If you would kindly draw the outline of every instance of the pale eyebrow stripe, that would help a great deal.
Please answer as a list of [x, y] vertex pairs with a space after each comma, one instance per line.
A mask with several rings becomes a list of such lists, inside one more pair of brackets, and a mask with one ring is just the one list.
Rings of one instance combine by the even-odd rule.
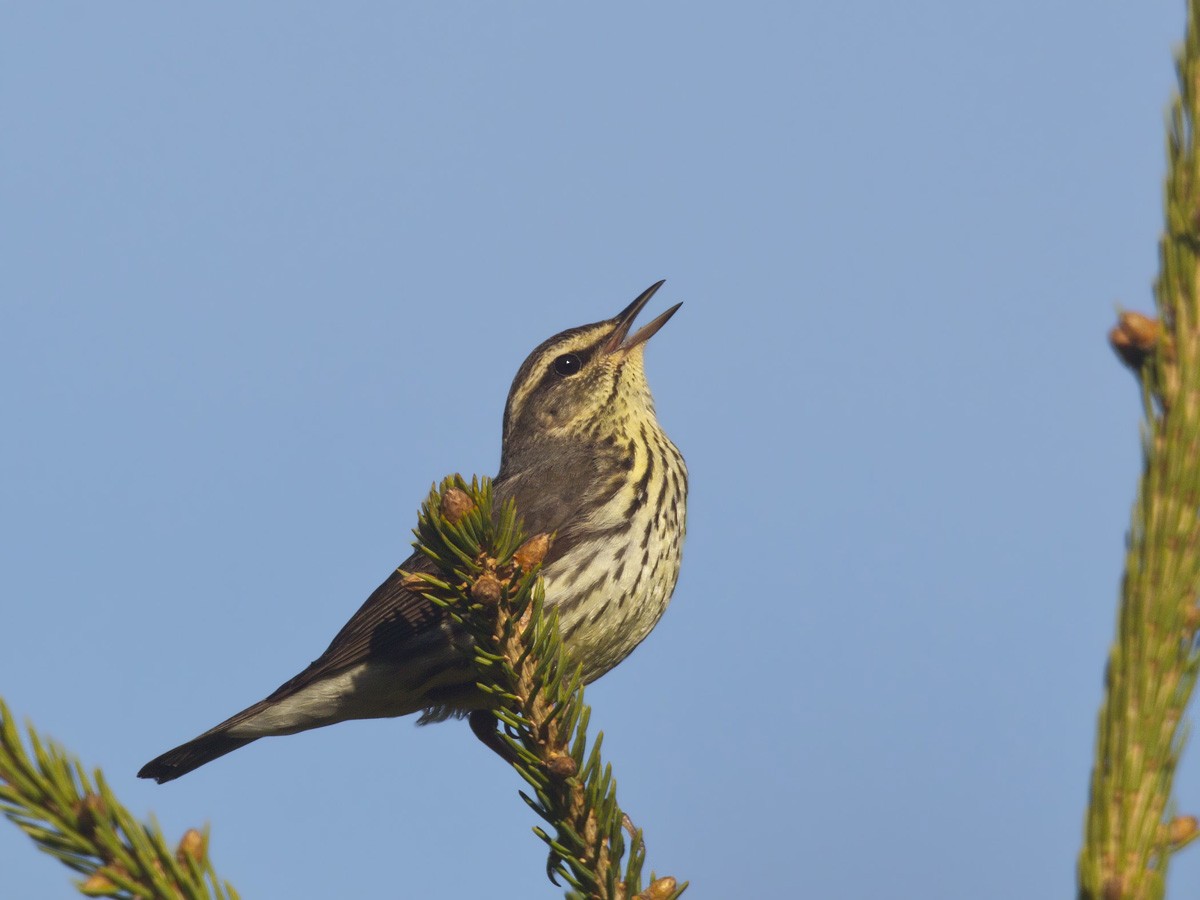
[[600, 342], [608, 333], [608, 327], [595, 327], [579, 333], [562, 342], [547, 346], [535, 360], [524, 367], [524, 381], [512, 397], [510, 403], [510, 411], [515, 417], [530, 394], [543, 383], [543, 378], [531, 379], [532, 373], [539, 371], [545, 372], [552, 360], [565, 353], [575, 352], [590, 349], [593, 355]]

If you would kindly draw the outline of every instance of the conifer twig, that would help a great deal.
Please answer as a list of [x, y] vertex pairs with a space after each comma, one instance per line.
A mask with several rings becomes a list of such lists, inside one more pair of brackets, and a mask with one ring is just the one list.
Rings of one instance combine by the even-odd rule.
[[[492, 698], [491, 712], [504, 728], [489, 741], [508, 759], [530, 788], [520, 796], [551, 827], [533, 829], [550, 848], [547, 871], [552, 881], [560, 877], [569, 884], [572, 900], [675, 900], [688, 887], [669, 877], [642, 879], [645, 850], [641, 835], [618, 806], [611, 766], [601, 763], [601, 733], [589, 750], [586, 730], [591, 712], [584, 702], [579, 668], [565, 656], [554, 612], [544, 614], [540, 564], [551, 544], [549, 534], [525, 540], [511, 502], [494, 514], [490, 481], [465, 483], [455, 475], [433, 491], [423, 507], [416, 532], [420, 549], [439, 568], [439, 575], [411, 574], [407, 584], [441, 606], [472, 637], [479, 689]], [[119, 803], [98, 770], [90, 778], [81, 763], [28, 727], [29, 754], [6, 707], [0, 701], [0, 810], [43, 850], [86, 877], [77, 885], [85, 895], [118, 898], [179, 898], [183, 900], [238, 900], [233, 887], [218, 880], [207, 854], [207, 834], [190, 829], [174, 851], [166, 843], [156, 823], [141, 824]]]
[[1170, 855], [1198, 835], [1196, 818], [1174, 814], [1171, 787], [1185, 739], [1184, 714], [1196, 681], [1199, 661], [1196, 651], [1200, 588], [1200, 288], [1196, 256], [1200, 245], [1200, 164], [1195, 127], [1200, 119], [1200, 38], [1197, 29], [1200, 0], [1190, 0], [1185, 43], [1176, 60], [1180, 86], [1170, 111], [1164, 233], [1160, 243], [1161, 272], [1155, 289], [1159, 322], [1127, 312], [1109, 338], [1120, 356], [1139, 375], [1144, 403], [1143, 467], [1129, 533], [1116, 639], [1110, 654], [1078, 876], [1080, 900], [1154, 900], [1163, 897]]
[[169, 847], [156, 823], [141, 824], [117, 799], [98, 770], [90, 778], [82, 764], [54, 742], [43, 740], [30, 724], [27, 729], [30, 752], [26, 751], [8, 707], [0, 700], [0, 812], [33, 839], [39, 848], [86, 877], [75, 884], [86, 896], [120, 898], [179, 898], [183, 900], [237, 900], [238, 895], [228, 883], [219, 882], [207, 853], [208, 832], [189, 828], [175, 849]]
[[601, 733], [589, 751], [586, 731], [591, 710], [584, 703], [579, 667], [570, 665], [559, 636], [556, 613], [544, 610], [540, 566], [552, 538], [541, 534], [526, 540], [511, 502], [494, 512], [490, 481], [474, 481], [469, 485], [459, 475], [445, 480], [423, 505], [416, 533], [420, 550], [439, 568], [439, 575], [411, 574], [408, 584], [445, 609], [472, 636], [479, 688], [493, 699], [492, 712], [503, 728], [492, 740], [529, 786], [520, 796], [553, 830], [533, 829], [550, 848], [547, 870], [552, 882], [559, 876], [572, 887], [567, 897], [591, 900], [670, 900], [681, 895], [687, 885], [653, 875], [644, 889], [641, 874], [645, 853], [641, 832], [632, 828], [625, 868], [620, 867], [626, 852], [623, 826], [629, 821], [618, 806], [611, 768], [600, 760]]

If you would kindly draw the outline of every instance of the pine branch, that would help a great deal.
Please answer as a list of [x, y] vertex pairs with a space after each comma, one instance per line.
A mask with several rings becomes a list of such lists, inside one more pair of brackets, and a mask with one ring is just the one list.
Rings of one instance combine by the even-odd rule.
[[[520, 796], [550, 827], [533, 829], [550, 848], [546, 871], [553, 882], [562, 877], [573, 900], [674, 900], [687, 889], [673, 878], [653, 875], [643, 888], [644, 845], [641, 835], [618, 806], [611, 767], [601, 762], [601, 733], [589, 750], [587, 731], [591, 710], [584, 704], [580, 668], [571, 664], [561, 643], [555, 612], [545, 613], [540, 566], [553, 538], [539, 534], [526, 541], [511, 501], [494, 514], [490, 481], [466, 483], [458, 476], [446, 480], [424, 503], [416, 532], [420, 549], [438, 566], [440, 575], [410, 574], [407, 583], [446, 610], [472, 637], [479, 688], [494, 700], [491, 712], [504, 728], [489, 741], [513, 766], [529, 786]], [[207, 854], [207, 834], [191, 829], [172, 851], [155, 822], [140, 824], [118, 801], [98, 770], [90, 779], [82, 764], [55, 743], [44, 741], [29, 725], [27, 752], [9, 711], [0, 700], [0, 812], [30, 836], [41, 849], [86, 877], [77, 884], [83, 894], [100, 897], [238, 900], [233, 887], [218, 880]]]
[[[411, 574], [407, 583], [446, 610], [473, 637], [479, 688], [495, 700], [492, 712], [504, 728], [489, 741], [509, 761], [529, 786], [520, 796], [552, 829], [533, 829], [550, 848], [546, 872], [555, 884], [559, 876], [572, 887], [566, 896], [586, 900], [667, 900], [680, 896], [688, 885], [650, 875], [650, 886], [641, 888], [645, 851], [640, 830], [634, 829], [618, 805], [611, 766], [601, 763], [601, 733], [589, 751], [586, 731], [591, 711], [584, 703], [579, 667], [571, 665], [561, 643], [555, 612], [544, 610], [540, 565], [553, 537], [539, 534], [526, 541], [511, 501], [494, 513], [490, 481], [474, 481], [468, 486], [459, 475], [444, 481], [424, 503], [416, 533], [420, 550], [438, 567], [440, 575]], [[624, 870], [620, 865], [626, 856], [625, 829], [631, 833]]]
[[1155, 288], [1159, 322], [1126, 312], [1109, 338], [1120, 356], [1138, 372], [1143, 391], [1143, 469], [1132, 514], [1115, 645], [1110, 654], [1093, 771], [1084, 845], [1079, 862], [1079, 897], [1087, 900], [1150, 899], [1163, 897], [1170, 855], [1200, 834], [1195, 817], [1172, 815], [1172, 781], [1185, 743], [1184, 714], [1200, 670], [1196, 633], [1200, 622], [1200, 392], [1200, 286], [1196, 259], [1200, 241], [1200, 156], [1197, 152], [1196, 124], [1200, 117], [1200, 35], [1197, 31], [1200, 0], [1190, 0], [1185, 43], [1177, 58], [1179, 93], [1173, 100], [1169, 123], [1165, 231], [1160, 243], [1161, 272]]
[[141, 824], [119, 803], [98, 769], [90, 779], [82, 764], [54, 742], [42, 740], [31, 725], [26, 725], [31, 754], [26, 751], [8, 707], [0, 700], [0, 812], [33, 839], [39, 848], [86, 877], [75, 884], [86, 896], [118, 898], [178, 898], [188, 900], [238, 900], [233, 887], [218, 880], [207, 853], [208, 833], [189, 828], [174, 851], [169, 847], [156, 823]]

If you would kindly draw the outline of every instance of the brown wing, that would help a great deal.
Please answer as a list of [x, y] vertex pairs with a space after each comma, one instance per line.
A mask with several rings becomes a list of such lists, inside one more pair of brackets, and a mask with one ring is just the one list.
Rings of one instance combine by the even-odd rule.
[[[445, 638], [436, 629], [442, 611], [422, 597], [404, 588], [399, 573], [394, 571], [371, 595], [340, 631], [323, 654], [303, 671], [282, 685], [268, 697], [241, 711], [198, 737], [163, 754], [145, 765], [138, 773], [139, 777], [152, 778], [161, 783], [172, 780], [254, 740], [256, 736], [230, 735], [230, 730], [262, 713], [275, 703], [326, 677], [371, 658], [401, 660], [414, 654], [421, 643]], [[415, 554], [400, 567], [408, 571], [433, 571], [433, 566], [422, 556]]]
[[[433, 573], [436, 567], [420, 554], [413, 554], [371, 594], [315, 661], [268, 696], [192, 740], [156, 758], [139, 770], [139, 777], [152, 778], [161, 783], [174, 779], [254, 740], [256, 736], [230, 735], [231, 729], [259, 715], [276, 703], [319, 681], [369, 660], [402, 664], [408, 659], [419, 659], [435, 645], [448, 639], [439, 626], [443, 619], [443, 610], [404, 587], [400, 571]], [[569, 523], [577, 502], [577, 493], [561, 487], [555, 491], [542, 482], [521, 498], [527, 533], [554, 532], [558, 535], [544, 563], [548, 566], [579, 538]], [[495, 480], [498, 502], [518, 492], [523, 479], [516, 477]], [[302, 727], [316, 727], [320, 722], [310, 722]]]
[[405, 588], [400, 571], [433, 573], [435, 569], [432, 563], [420, 553], [415, 553], [406, 560], [375, 590], [335, 636], [325, 651], [304, 670], [282, 685], [264, 701], [269, 702], [288, 695], [313, 683], [369, 659], [402, 661], [414, 637], [437, 627], [443, 616], [442, 611], [423, 597]]
[[[300, 673], [282, 685], [262, 702], [268, 703], [286, 696], [315, 682], [369, 659], [401, 662], [434, 633], [444, 615], [442, 610], [421, 596], [406, 589], [399, 571], [433, 573], [436, 567], [422, 554], [414, 553], [376, 589], [333, 639], [323, 654]], [[564, 485], [557, 491], [540, 482], [537, 491], [527, 491], [520, 497], [526, 533], [558, 532], [559, 536], [552, 546], [544, 564], [548, 566], [573, 544], [575, 537], [567, 525], [578, 501], [575, 491], [567, 490], [568, 479], [551, 479], [552, 484]], [[523, 478], [498, 476], [494, 483], [497, 505], [520, 491]], [[579, 463], [572, 458], [554, 464], [565, 466]], [[580, 470], [575, 469], [576, 484]]]

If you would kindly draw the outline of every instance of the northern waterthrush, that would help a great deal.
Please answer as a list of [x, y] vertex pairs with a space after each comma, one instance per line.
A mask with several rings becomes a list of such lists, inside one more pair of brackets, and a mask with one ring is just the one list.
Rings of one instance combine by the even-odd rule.
[[[504, 416], [501, 466], [493, 487], [497, 502], [513, 498], [529, 533], [557, 534], [543, 563], [546, 603], [557, 607], [564, 644], [589, 683], [622, 661], [650, 632], [664, 612], [677, 581], [684, 535], [687, 474], [683, 458], [658, 424], [643, 365], [644, 344], [680, 308], [678, 303], [630, 336], [633, 321], [663, 282], [659, 281], [611, 319], [561, 332], [538, 346], [518, 370], [508, 396]], [[139, 771], [138, 776], [167, 782], [261, 737], [294, 733], [350, 719], [400, 716], [420, 711], [422, 723], [478, 711], [487, 703], [475, 688], [462, 635], [442, 610], [406, 588], [400, 571], [429, 570], [429, 561], [415, 554], [375, 590], [314, 663], [265, 698], [196, 738], [152, 760]]]

